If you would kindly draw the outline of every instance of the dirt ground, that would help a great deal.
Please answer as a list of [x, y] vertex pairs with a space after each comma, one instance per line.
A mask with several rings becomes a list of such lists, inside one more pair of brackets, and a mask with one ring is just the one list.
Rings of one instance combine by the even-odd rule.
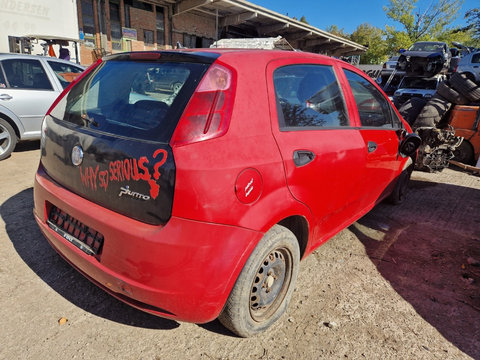
[[218, 321], [202, 325], [175, 322], [148, 315], [121, 303], [91, 284], [61, 259], [50, 247], [42, 236], [33, 218], [32, 183], [39, 157], [38, 142], [21, 144], [9, 159], [0, 162], [1, 185], [0, 190], [0, 316], [1, 334], [0, 359], [316, 359], [480, 359], [480, 177], [451, 169], [435, 174], [414, 171], [408, 200], [401, 206], [381, 204], [360, 220], [336, 236], [302, 262], [297, 286], [287, 314], [268, 332], [250, 339], [237, 338], [223, 328]]

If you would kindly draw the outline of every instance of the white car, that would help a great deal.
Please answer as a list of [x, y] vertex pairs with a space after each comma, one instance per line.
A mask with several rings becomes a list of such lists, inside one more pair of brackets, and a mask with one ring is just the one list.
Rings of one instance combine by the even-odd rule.
[[480, 83], [480, 51], [476, 51], [465, 56], [461, 58], [456, 69], [456, 72], [464, 74], [471, 80], [477, 83]]
[[412, 77], [408, 76], [403, 77], [397, 89], [394, 93], [393, 97], [393, 101], [396, 107], [398, 108], [404, 103], [408, 100], [413, 97], [417, 97], [422, 98], [428, 101], [435, 93], [438, 86], [441, 82], [446, 80], [446, 76], [440, 74], [429, 78], [413, 76]]
[[23, 54], [5, 53], [0, 55], [0, 160], [7, 158], [15, 148], [17, 141], [22, 140], [33, 140], [40, 139], [41, 122], [48, 109], [66, 86], [84, 70], [84, 67], [71, 62], [50, 57]]

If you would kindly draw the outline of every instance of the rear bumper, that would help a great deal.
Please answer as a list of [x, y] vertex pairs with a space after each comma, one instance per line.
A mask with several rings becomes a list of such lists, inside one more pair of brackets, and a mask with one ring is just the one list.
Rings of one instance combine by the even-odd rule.
[[[70, 192], [50, 179], [40, 167], [35, 177], [34, 194], [34, 214], [40, 229], [54, 249], [80, 272], [107, 292], [124, 302], [141, 310], [163, 317], [185, 321], [200, 323], [211, 321], [218, 316], [243, 266], [254, 247], [264, 234], [244, 228], [195, 221], [176, 217], [172, 217], [165, 226], [154, 226], [137, 221], [108, 210]], [[51, 228], [46, 221], [48, 204], [53, 204], [84, 224], [95, 229], [104, 235], [104, 243], [101, 253], [96, 257], [85, 253]]]

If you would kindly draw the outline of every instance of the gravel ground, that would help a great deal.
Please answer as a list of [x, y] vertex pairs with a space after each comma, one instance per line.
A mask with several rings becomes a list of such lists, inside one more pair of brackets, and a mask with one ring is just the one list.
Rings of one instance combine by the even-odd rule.
[[218, 321], [202, 325], [175, 322], [148, 315], [121, 303], [93, 285], [74, 270], [53, 251], [41, 234], [33, 218], [33, 178], [39, 158], [38, 141], [20, 145], [10, 158], [0, 162], [0, 172], [3, 178], [0, 190], [0, 315], [2, 331], [0, 359], [306, 359], [336, 359], [341, 358], [364, 359], [480, 359], [480, 177], [452, 169], [435, 174], [414, 171], [408, 200], [400, 206], [381, 204], [360, 220], [333, 238], [302, 262], [296, 290], [287, 313], [275, 326], [265, 333], [250, 339], [238, 339], [222, 327]]

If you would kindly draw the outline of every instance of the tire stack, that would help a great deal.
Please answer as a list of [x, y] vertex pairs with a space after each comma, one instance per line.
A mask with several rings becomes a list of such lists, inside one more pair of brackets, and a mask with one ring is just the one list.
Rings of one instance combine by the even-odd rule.
[[454, 72], [448, 81], [440, 83], [434, 96], [427, 102], [421, 98], [411, 98], [400, 107], [399, 111], [407, 122], [411, 125], [414, 130], [420, 127], [438, 127], [442, 122], [449, 109], [455, 105], [464, 105], [480, 101], [480, 86], [466, 77], [465, 75]]
[[[399, 112], [417, 133], [421, 136], [423, 141], [422, 145], [419, 149], [419, 155], [416, 162], [415, 168], [419, 170], [431, 171], [441, 171], [444, 167], [448, 166], [448, 160], [453, 158], [455, 149], [460, 146], [462, 139], [454, 136], [454, 130], [450, 129], [443, 129], [447, 124], [447, 113], [454, 105], [465, 105], [480, 102], [480, 86], [466, 77], [465, 75], [458, 73], [453, 73], [448, 81], [439, 84], [437, 91], [434, 95], [428, 102], [420, 98], [411, 98], [399, 108]], [[431, 134], [435, 134], [435, 141], [430, 140]], [[439, 139], [443, 139], [444, 143], [439, 144]], [[425, 130], [436, 129], [435, 132]], [[434, 142], [436, 145], [432, 146]]]

